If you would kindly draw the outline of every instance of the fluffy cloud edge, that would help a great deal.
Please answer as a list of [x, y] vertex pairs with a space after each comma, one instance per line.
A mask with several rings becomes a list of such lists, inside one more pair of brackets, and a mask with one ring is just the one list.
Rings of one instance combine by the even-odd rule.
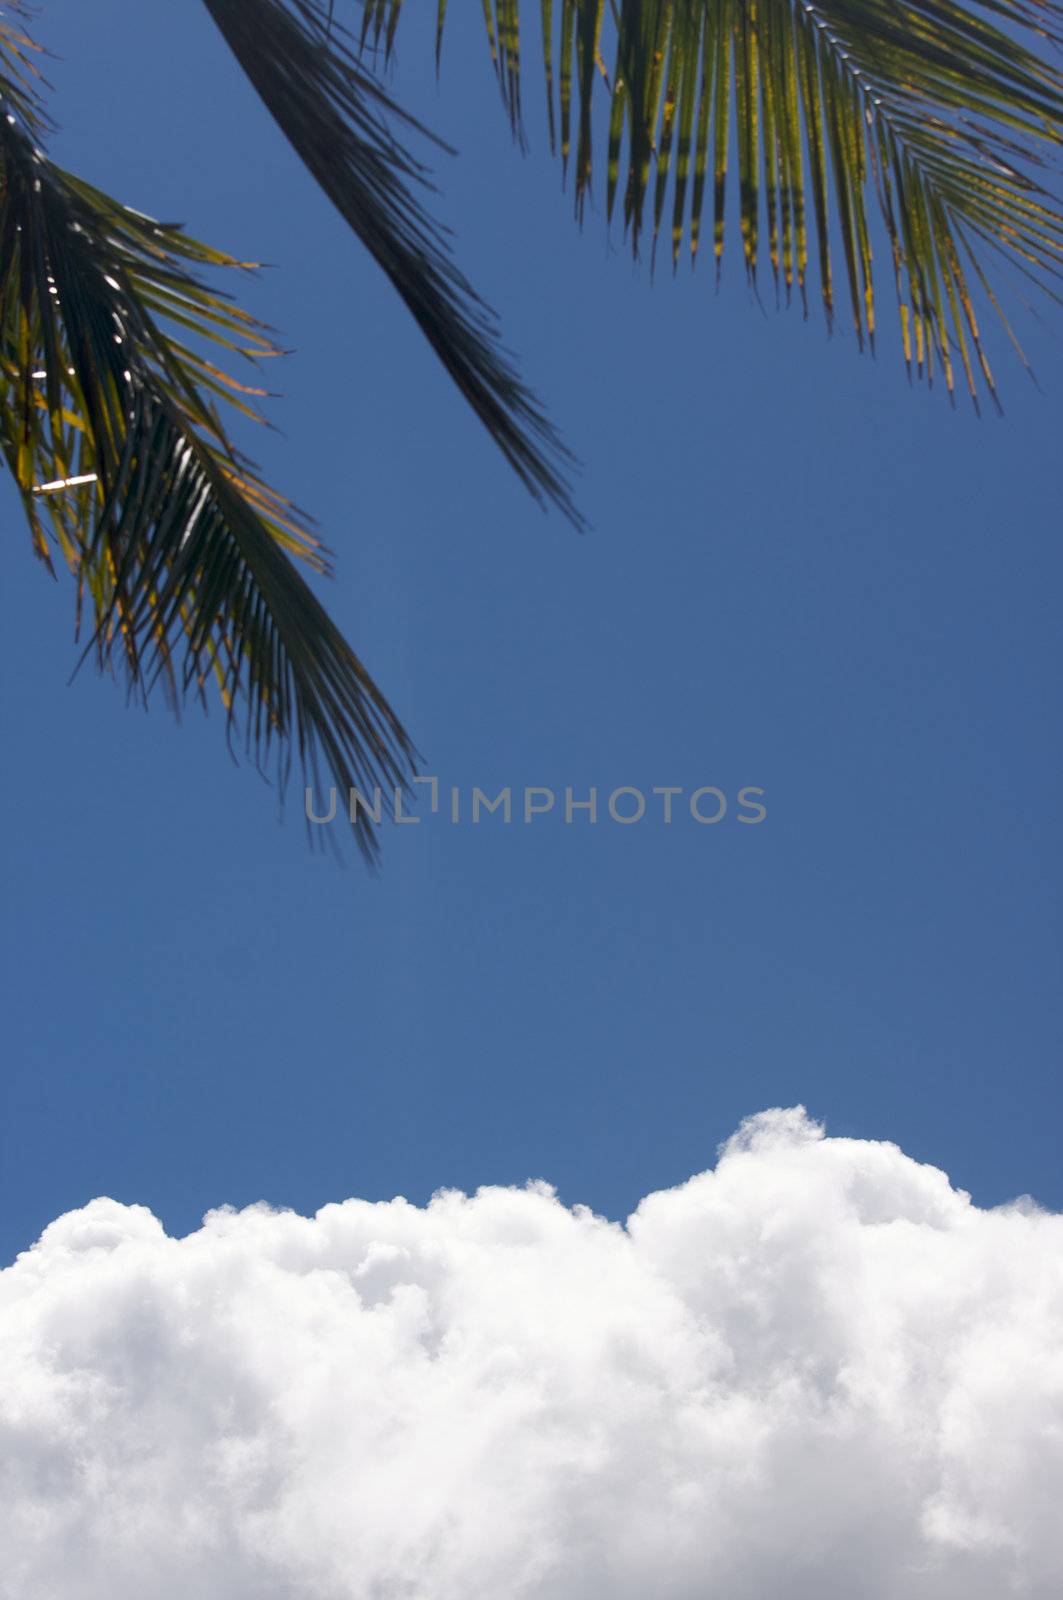
[[502, 1594], [545, 1600], [725, 1595], [730, 1599], [996, 1600], [1008, 1594], [1056, 1600], [1063, 1573], [1063, 1219], [1023, 1199], [989, 1210], [889, 1142], [830, 1137], [797, 1106], [751, 1116], [720, 1149], [715, 1167], [644, 1198], [625, 1225], [561, 1203], [549, 1185], [438, 1192], [426, 1206], [347, 1199], [306, 1217], [264, 1206], [210, 1211], [197, 1231], [174, 1240], [147, 1208], [101, 1199], [55, 1220], [0, 1278], [2, 1520], [11, 1561], [0, 1594], [78, 1600], [171, 1599], [195, 1589], [229, 1599], [476, 1600]]

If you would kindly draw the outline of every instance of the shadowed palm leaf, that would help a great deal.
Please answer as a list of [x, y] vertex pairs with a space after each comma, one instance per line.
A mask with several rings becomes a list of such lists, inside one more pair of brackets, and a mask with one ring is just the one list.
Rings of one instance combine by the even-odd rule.
[[[606, 210], [611, 218], [618, 201], [636, 253], [647, 230], [655, 247], [664, 232], [676, 263], [685, 238], [696, 255], [708, 205], [717, 267], [724, 251], [728, 188], [737, 176], [741, 250], [752, 281], [766, 247], [777, 289], [805, 297], [811, 252], [829, 324], [841, 279], [859, 342], [874, 341], [877, 279], [869, 211], [879, 212], [898, 303], [905, 360], [929, 379], [940, 369], [951, 393], [959, 366], [973, 398], [981, 385], [996, 395], [974, 308], [978, 292], [1005, 318], [986, 266], [1001, 258], [1052, 294], [1063, 264], [1063, 217], [1043, 178], [1044, 148], [1062, 141], [1063, 78], [1038, 52], [1059, 49], [1063, 8], [1049, 0], [983, 0], [970, 6], [947, 0], [539, 0], [551, 137], [573, 174], [577, 209], [582, 216], [595, 163], [604, 150]], [[516, 0], [483, 0], [490, 50], [512, 126], [521, 128], [521, 10]], [[390, 51], [403, 0], [365, 0], [362, 39]], [[447, 7], [439, 0], [436, 52]]]
[[425, 185], [425, 170], [398, 144], [387, 123], [395, 120], [408, 132], [425, 132], [394, 103], [348, 49], [326, 6], [311, 0], [203, 0], [268, 110], [330, 200], [389, 278], [446, 369], [522, 481], [537, 499], [557, 505], [572, 522], [581, 524], [563, 475], [570, 456], [498, 343], [494, 317], [458, 270], [442, 235], [423, 210], [416, 189]]
[[[227, 709], [231, 737], [241, 716], [245, 745], [262, 768], [274, 763], [282, 784], [295, 753], [316, 782], [319, 759], [342, 788], [405, 784], [413, 751], [395, 716], [290, 560], [294, 554], [325, 571], [325, 559], [302, 516], [262, 481], [228, 439], [213, 401], [220, 396], [248, 413], [257, 390], [234, 382], [178, 337], [175, 329], [254, 358], [275, 353], [264, 332], [226, 297], [207, 291], [195, 269], [238, 262], [126, 208], [53, 165], [38, 147], [47, 122], [35, 89], [32, 48], [11, 22], [0, 18], [4, 114], [0, 121], [0, 445], [24, 502], [37, 552], [50, 565], [50, 534], [78, 579], [79, 616], [87, 602], [98, 661], [124, 663], [131, 689], [144, 695], [160, 680], [176, 703], [189, 691], [204, 696], [212, 677]], [[359, 811], [355, 838], [371, 859], [377, 845], [368, 819]]]

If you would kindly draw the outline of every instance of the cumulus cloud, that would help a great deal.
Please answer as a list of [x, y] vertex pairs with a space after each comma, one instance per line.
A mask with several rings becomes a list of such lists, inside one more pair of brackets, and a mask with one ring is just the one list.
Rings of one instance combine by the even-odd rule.
[[722, 1150], [715, 1169], [644, 1200], [624, 1227], [559, 1202], [547, 1185], [438, 1194], [426, 1208], [348, 1200], [307, 1218], [262, 1207], [212, 1212], [189, 1238], [171, 1239], [147, 1210], [102, 1199], [58, 1219], [0, 1279], [0, 1592], [6, 1600], [756, 1600], [1057, 1600], [1063, 1585], [1063, 1219], [1023, 1202], [987, 1212], [891, 1144], [827, 1137], [799, 1108], [752, 1117]]

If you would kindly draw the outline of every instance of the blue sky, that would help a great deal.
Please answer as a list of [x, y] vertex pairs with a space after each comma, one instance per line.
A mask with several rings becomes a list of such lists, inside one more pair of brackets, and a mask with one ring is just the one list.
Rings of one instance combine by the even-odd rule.
[[878, 361], [858, 357], [852, 336], [753, 303], [732, 256], [719, 295], [706, 271], [650, 282], [595, 216], [580, 234], [547, 151], [533, 82], [530, 157], [512, 149], [475, 18], [457, 17], [437, 92], [427, 22], [407, 21], [396, 90], [462, 153], [436, 167], [463, 266], [502, 313], [506, 337], [584, 465], [578, 498], [594, 529], [582, 538], [531, 504], [455, 396], [401, 309], [275, 132], [200, 9], [49, 0], [43, 34], [58, 49], [55, 157], [140, 208], [272, 266], [243, 296], [297, 352], [271, 375], [283, 434], [253, 442], [272, 480], [315, 513], [338, 559], [327, 602], [414, 733], [426, 770], [449, 786], [763, 786], [769, 815], [763, 826], [452, 826], [439, 818], [387, 834], [380, 878], [308, 853], [297, 786], [280, 824], [275, 796], [226, 754], [220, 716], [141, 714], [88, 668], [73, 683], [72, 588], [37, 567], [8, 490], [13, 549], [2, 689], [5, 974], [4, 1259], [27, 1244], [50, 1218], [99, 1194], [145, 1203], [179, 1233], [213, 1205], [265, 1199], [305, 1211], [346, 1194], [380, 1197], [541, 1176], [610, 1216], [702, 1167], [744, 1114], [800, 1100], [835, 1133], [893, 1139], [989, 1204], [1025, 1190], [1058, 1207], [1060, 683], [1058, 494], [1053, 465], [1063, 372], [1057, 320], [1022, 320], [1041, 391], [995, 341], [1007, 412], [1002, 422], [907, 385], [889, 326]]

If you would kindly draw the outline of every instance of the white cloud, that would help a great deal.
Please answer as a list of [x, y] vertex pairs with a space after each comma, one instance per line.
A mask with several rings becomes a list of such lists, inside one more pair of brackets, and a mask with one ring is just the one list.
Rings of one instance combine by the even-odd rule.
[[145, 1209], [99, 1200], [59, 1219], [0, 1279], [0, 1592], [6, 1600], [697, 1600], [1058, 1600], [1063, 1576], [1063, 1220], [1025, 1203], [986, 1212], [892, 1145], [827, 1137], [798, 1109], [753, 1117], [723, 1150], [715, 1170], [645, 1199], [625, 1229], [559, 1203], [545, 1185], [438, 1195], [427, 1208], [349, 1200], [309, 1219], [259, 1208], [211, 1213], [198, 1233], [174, 1241]]

